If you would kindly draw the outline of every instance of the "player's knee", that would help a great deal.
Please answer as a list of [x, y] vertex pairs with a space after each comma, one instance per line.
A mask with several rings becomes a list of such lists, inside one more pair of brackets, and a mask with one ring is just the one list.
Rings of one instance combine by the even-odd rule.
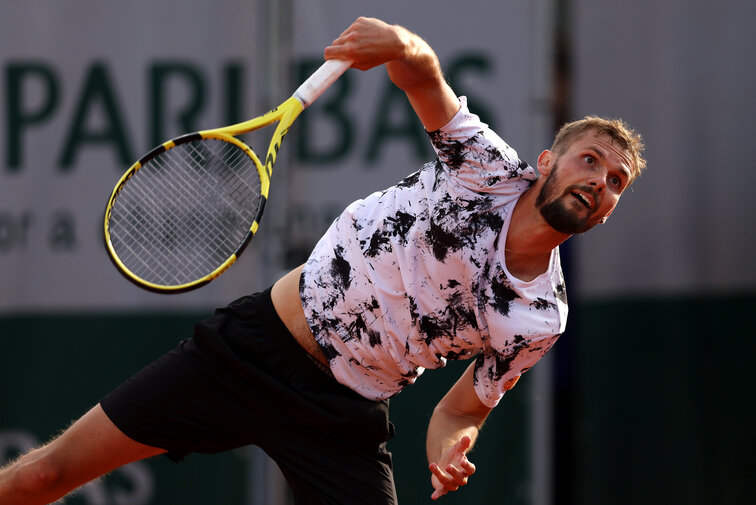
[[26, 457], [22, 457], [16, 464], [13, 470], [15, 480], [19, 489], [29, 494], [42, 493], [54, 489], [60, 485], [63, 479], [63, 469], [52, 457], [43, 455], [36, 455], [32, 453]]

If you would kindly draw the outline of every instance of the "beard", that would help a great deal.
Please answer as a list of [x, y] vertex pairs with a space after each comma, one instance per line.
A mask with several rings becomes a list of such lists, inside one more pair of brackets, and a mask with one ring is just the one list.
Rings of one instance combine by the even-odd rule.
[[[548, 225], [560, 233], [571, 235], [583, 233], [591, 229], [596, 223], [591, 221], [594, 211], [590, 211], [583, 218], [570, 208], [566, 200], [570, 194], [570, 188], [566, 188], [563, 194], [558, 195], [558, 165], [555, 164], [539, 193], [535, 203], [536, 207]], [[589, 188], [581, 188], [585, 191], [592, 192]]]

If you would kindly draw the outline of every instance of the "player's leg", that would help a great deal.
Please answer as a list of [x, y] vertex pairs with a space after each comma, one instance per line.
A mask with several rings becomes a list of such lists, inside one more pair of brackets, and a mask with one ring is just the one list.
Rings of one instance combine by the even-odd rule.
[[266, 446], [266, 450], [276, 462], [290, 485], [296, 505], [319, 505], [328, 504], [361, 505], [394, 505], [398, 504], [393, 474], [391, 454], [383, 447], [374, 450], [370, 450], [339, 441], [335, 438], [329, 441], [314, 434], [307, 443], [298, 447], [291, 443], [281, 451]]
[[11, 503], [15, 505], [33, 505], [50, 503], [83, 484], [125, 464], [160, 454], [166, 451], [139, 443], [127, 437], [112, 423], [98, 404], [84, 415], [53, 441], [24, 455], [0, 472], [0, 503]]
[[[329, 371], [321, 368], [315, 359], [311, 359], [282, 325], [263, 355], [277, 366], [264, 367], [272, 379], [266, 389], [275, 392], [267, 399], [256, 403], [255, 418], [263, 421], [262, 436], [255, 442], [277, 462], [291, 487], [296, 505], [342, 504], [347, 505], [395, 505], [397, 501], [392, 469], [391, 455], [386, 449], [387, 442], [393, 435], [393, 425], [389, 422], [388, 401], [374, 401], [366, 399], [338, 382]], [[250, 397], [244, 404], [253, 404], [255, 399]]]

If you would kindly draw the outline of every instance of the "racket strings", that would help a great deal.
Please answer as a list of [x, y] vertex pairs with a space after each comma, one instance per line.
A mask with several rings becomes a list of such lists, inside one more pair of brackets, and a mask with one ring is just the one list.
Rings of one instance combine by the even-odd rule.
[[151, 283], [161, 285], [182, 285], [204, 278], [224, 263], [246, 239], [263, 199], [256, 164], [244, 150], [232, 143], [214, 139], [203, 139], [180, 144], [153, 158], [133, 174], [128, 183], [123, 186], [112, 206], [109, 231], [113, 249], [126, 268], [135, 275]]
[[[142, 219], [134, 221], [128, 231], [133, 235], [128, 247], [141, 268], [137, 270], [135, 266], [131, 268], [136, 274], [144, 278], [149, 274], [155, 276], [152, 280], [159, 284], [172, 284], [181, 282], [182, 278], [176, 276], [174, 270], [179, 265], [189, 280], [193, 278], [200, 278], [208, 273], [207, 269], [224, 262], [230, 253], [223, 246], [223, 237], [220, 233], [223, 223], [203, 221], [194, 209], [174, 206], [168, 213], [160, 212], [156, 223], [154, 219], [148, 220]], [[161, 248], [160, 254], [169, 262], [167, 267], [162, 263], [155, 263], [154, 251], [145, 252], [145, 244], [158, 244]], [[210, 195], [193, 191], [189, 198], [196, 201], [208, 200]], [[208, 266], [197, 262], [196, 257], [203, 250], [208, 256]], [[148, 192], [153, 205], [160, 200], [155, 198], [155, 188], [150, 188]], [[178, 188], [169, 181], [168, 188], [175, 195]], [[132, 208], [133, 212], [140, 212], [139, 208]], [[151, 225], [155, 230], [150, 232]]]

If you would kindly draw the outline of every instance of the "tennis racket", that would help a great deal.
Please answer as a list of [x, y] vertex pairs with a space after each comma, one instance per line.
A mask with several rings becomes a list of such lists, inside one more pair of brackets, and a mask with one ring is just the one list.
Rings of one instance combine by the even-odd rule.
[[[328, 60], [301, 85], [290, 98], [274, 109], [258, 117], [230, 126], [187, 134], [166, 142], [152, 150], [129, 168], [117, 183], [108, 200], [104, 221], [104, 237], [107, 251], [116, 268], [129, 280], [143, 288], [160, 293], [180, 293], [199, 287], [218, 277], [236, 261], [257, 231], [268, 196], [273, 166], [284, 137], [299, 114], [322, 94], [352, 63], [339, 60]], [[235, 137], [278, 122], [263, 164], [251, 148]]]

